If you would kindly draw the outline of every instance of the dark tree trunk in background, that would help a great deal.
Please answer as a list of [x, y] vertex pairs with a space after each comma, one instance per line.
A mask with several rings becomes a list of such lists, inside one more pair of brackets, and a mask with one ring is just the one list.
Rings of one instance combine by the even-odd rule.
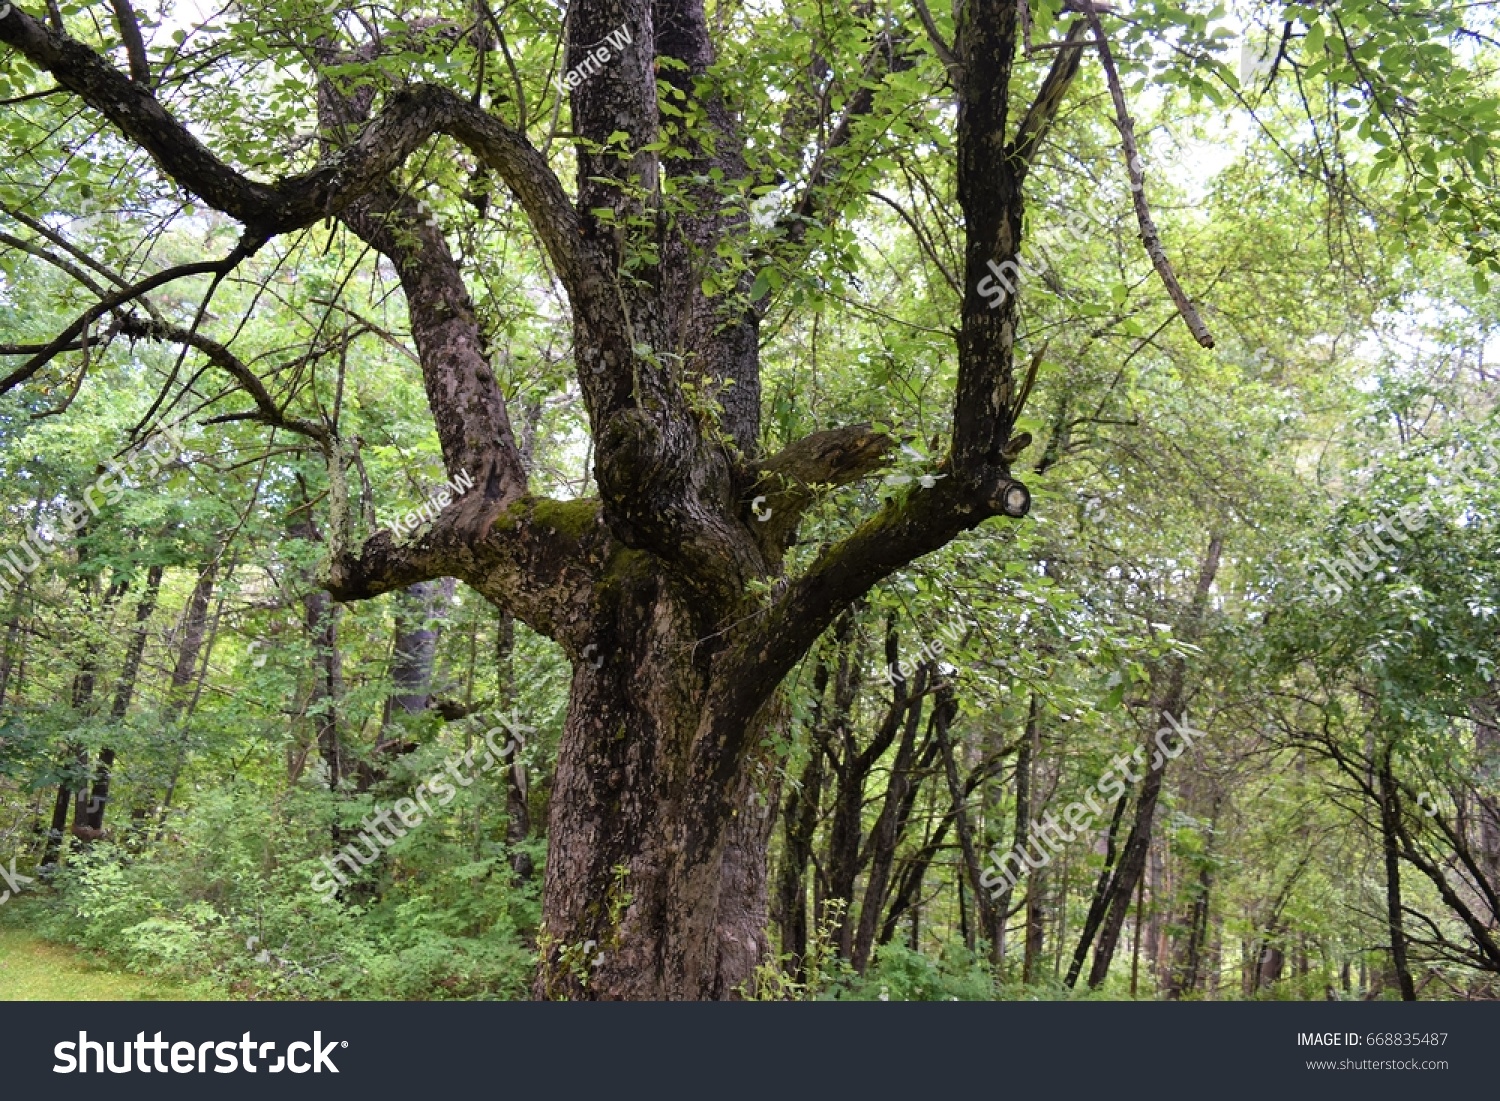
[[349, 770], [340, 736], [338, 713], [342, 692], [342, 671], [337, 629], [338, 609], [325, 591], [312, 591], [303, 596], [305, 630], [313, 651], [312, 686], [309, 705], [320, 755], [325, 765], [329, 789], [338, 790]]
[[[1030, 843], [1031, 799], [1035, 762], [1040, 758], [1041, 704], [1036, 692], [1029, 697], [1027, 721], [1018, 749], [1015, 782], [1015, 806], [1012, 850], [1024, 851]], [[1030, 869], [1026, 877], [1024, 910], [1022, 982], [1029, 985], [1036, 982], [1043, 952], [1044, 922], [1042, 900], [1044, 868]], [[996, 922], [1002, 929], [1009, 916], [1013, 888], [1007, 886], [996, 900]]]
[[[955, 824], [968, 881], [974, 893], [976, 915], [979, 925], [989, 943], [989, 954], [992, 965], [998, 966], [1001, 943], [999, 932], [999, 917], [986, 890], [981, 883], [982, 873], [980, 856], [969, 820], [965, 793], [960, 779], [953, 748], [948, 735], [950, 725], [958, 710], [950, 687], [943, 686], [938, 692], [938, 701], [932, 717], [932, 727], [952, 802]], [[971, 940], [969, 948], [975, 948]]]
[[[830, 634], [827, 646], [814, 668], [808, 754], [800, 779], [788, 792], [783, 811], [784, 842], [773, 916], [781, 929], [781, 952], [791, 958], [792, 973], [799, 979], [804, 977], [810, 930], [806, 876], [814, 854], [815, 835], [820, 819], [829, 759], [834, 755], [834, 738], [840, 731], [847, 733], [849, 713], [859, 689], [860, 652], [857, 615], [851, 610], [840, 616]], [[826, 860], [816, 883], [814, 917], [821, 921], [827, 894], [827, 868], [832, 862]], [[847, 737], [838, 739], [847, 748]], [[827, 699], [831, 686], [834, 698]]]
[[[354, 764], [358, 791], [365, 791], [384, 778], [389, 759], [411, 751], [417, 744], [408, 738], [403, 718], [422, 714], [436, 705], [434, 679], [441, 624], [446, 609], [452, 605], [456, 585], [452, 578], [413, 584], [395, 595], [391, 674], [391, 690], [386, 697], [381, 725], [367, 758]], [[321, 606], [309, 609], [304, 596], [304, 606], [310, 633], [324, 671], [309, 703], [317, 723], [320, 710], [327, 710], [327, 700], [341, 697], [341, 688], [331, 696], [327, 689], [341, 680], [339, 673], [329, 674], [326, 668], [330, 648], [337, 652], [337, 639], [317, 625], [329, 611]], [[346, 755], [340, 746], [340, 767], [347, 770]], [[320, 751], [327, 745], [319, 722]]]
[[1186, 940], [1177, 939], [1171, 965], [1167, 970], [1164, 992], [1167, 999], [1176, 999], [1195, 992], [1200, 984], [1209, 931], [1209, 919], [1214, 881], [1213, 864], [1222, 794], [1216, 791], [1209, 797], [1200, 796], [1201, 783], [1194, 783], [1184, 793], [1184, 803], [1191, 813], [1207, 798], [1211, 798], [1211, 805], [1203, 809], [1208, 814], [1207, 846], [1199, 858], [1196, 880], [1189, 888], [1189, 898], [1184, 912], [1170, 924], [1187, 930]]
[[[780, 929], [780, 947], [782, 955], [789, 958], [791, 975], [798, 980], [805, 978], [809, 928], [806, 873], [814, 851], [814, 839], [821, 805], [827, 737], [823, 713], [830, 676], [828, 663], [825, 655], [817, 663], [813, 679], [812, 697], [813, 703], [807, 760], [797, 783], [791, 786], [785, 800], [782, 818], [784, 839], [773, 916]], [[850, 616], [840, 620], [841, 625], [850, 623]]]
[[1106, 836], [1106, 851], [1103, 864], [1096, 882], [1090, 905], [1064, 983], [1069, 989], [1074, 986], [1081, 972], [1094, 938], [1104, 918], [1119, 855], [1119, 834], [1126, 810], [1132, 798], [1128, 789], [1117, 798]]
[[167, 695], [164, 720], [167, 726], [180, 725], [176, 739], [176, 751], [161, 810], [162, 822], [171, 805], [187, 754], [189, 734], [188, 725], [194, 693], [192, 689], [200, 673], [200, 662], [208, 629], [209, 609], [219, 571], [219, 548], [210, 549], [209, 559], [200, 572], [183, 613], [177, 632], [177, 651]]
[[431, 704], [434, 690], [433, 679], [443, 611], [453, 598], [452, 579], [414, 583], [396, 596], [396, 614], [391, 669], [392, 691], [387, 698], [383, 726], [389, 726], [396, 714], [415, 715], [426, 711]]
[[[529, 798], [529, 778], [525, 759], [519, 753], [505, 770], [507, 829], [507, 840], [512, 849], [511, 868], [523, 880], [531, 879], [535, 870], [531, 855], [521, 848], [531, 835], [531, 814]], [[497, 681], [499, 688], [498, 710], [508, 713], [516, 706], [517, 697], [514, 666], [515, 618], [502, 611], [498, 617], [496, 643]]]
[[64, 783], [59, 785], [55, 796], [49, 829], [44, 842], [43, 851], [39, 864], [39, 876], [46, 878], [54, 872], [60, 859], [62, 840], [66, 830], [68, 813], [71, 803], [71, 793], [68, 785]]
[[[304, 633], [312, 653], [311, 680], [307, 709], [313, 725], [313, 736], [321, 758], [330, 790], [339, 791], [349, 770], [340, 736], [338, 712], [342, 696], [342, 670], [337, 627], [339, 610], [330, 594], [322, 589], [310, 588], [302, 594]], [[304, 515], [289, 527], [289, 534], [294, 538], [310, 543], [322, 543], [323, 539], [315, 524]], [[300, 487], [305, 511], [311, 504], [306, 487]], [[340, 829], [333, 826], [333, 841], [340, 841]]]
[[1386, 892], [1387, 927], [1390, 940], [1390, 959], [1403, 1001], [1416, 1001], [1417, 996], [1408, 961], [1400, 876], [1400, 797], [1393, 773], [1390, 747], [1386, 746], [1380, 758], [1378, 775]]
[[[1285, 956], [1282, 947], [1278, 944], [1267, 944], [1262, 951], [1256, 976], [1255, 991], [1267, 989], [1282, 979], [1284, 970]], [[1269, 934], [1274, 936], [1276, 931], [1272, 929]]]
[[[902, 697], [904, 720], [899, 723], [901, 734], [892, 763], [881, 808], [864, 848], [867, 854], [866, 887], [860, 907], [850, 959], [854, 969], [862, 975], [869, 965], [880, 919], [888, 897], [898, 846], [905, 832], [918, 790], [913, 774], [932, 765], [937, 748], [932, 729], [936, 722], [936, 713], [929, 721], [928, 737], [920, 748], [918, 742], [923, 717], [925, 689], [936, 672], [936, 665], [924, 663], [918, 670], [911, 686], [911, 697]], [[951, 697], [945, 705], [952, 708]], [[901, 712], [893, 708], [893, 716]]]
[[[852, 727], [852, 712], [863, 682], [863, 650], [860, 636], [855, 634], [849, 647], [841, 646], [827, 740], [830, 750], [833, 783], [832, 810], [814, 920], [823, 924], [835, 911], [834, 942], [841, 958], [852, 957], [855, 920], [855, 892], [860, 863], [865, 783], [869, 769], [895, 738], [901, 712], [899, 703], [890, 709], [870, 748], [878, 751], [873, 756], [859, 753]], [[888, 666], [895, 661], [898, 650], [893, 634], [887, 632], [886, 655]]]
[[[114, 607], [128, 587], [126, 581], [117, 575], [105, 591], [97, 614], [101, 622], [93, 628], [101, 633], [85, 641], [79, 669], [73, 683], [71, 701], [75, 713], [82, 719], [93, 715], [99, 667], [108, 635], [107, 622], [112, 615]], [[74, 764], [70, 786], [73, 803], [73, 832], [76, 847], [93, 839], [89, 824], [89, 785], [90, 756], [86, 747], [73, 746]]]
[[[145, 589], [136, 607], [136, 626], [131, 635], [111, 709], [111, 718], [116, 724], [124, 720], [133, 697], [148, 636], [147, 624], [154, 612], [164, 571], [163, 565], [154, 564], [148, 568]], [[107, 745], [101, 750], [88, 807], [88, 825], [93, 831], [102, 830], [105, 813], [110, 795], [112, 774], [116, 759], [116, 751]]]
[[29, 576], [17, 589], [10, 609], [3, 646], [0, 650], [0, 707], [4, 706], [8, 696], [14, 669], [14, 664], [17, 651], [17, 640], [23, 623], [22, 612], [24, 599], [29, 582]]
[[190, 696], [189, 690], [194, 683], [208, 627], [208, 613], [219, 569], [218, 555], [216, 550], [200, 572], [186, 606], [177, 633], [177, 650], [167, 696], [166, 718], [169, 723], [177, 721], [187, 709]]
[[[1474, 816], [1477, 821], [1475, 833], [1476, 860], [1493, 891], [1500, 892], [1500, 690], [1492, 684], [1490, 692], [1470, 710], [1475, 722], [1475, 750], [1480, 766], [1480, 779], [1476, 786]], [[1500, 925], [1500, 914], [1495, 914], [1494, 921]]]
[[[70, 801], [72, 806], [75, 838], [87, 839], [88, 776], [90, 757], [86, 747], [77, 743], [69, 743], [60, 770], [66, 778], [59, 785], [50, 826], [39, 867], [43, 875], [51, 875], [60, 860]], [[78, 668], [71, 683], [69, 703], [78, 721], [84, 720], [92, 714], [100, 655], [105, 639], [97, 634], [82, 640]], [[93, 609], [95, 584], [86, 578], [81, 583], [86, 606], [101, 621], [106, 620], [125, 589], [125, 582], [117, 577], [106, 590], [98, 608]], [[86, 553], [81, 550], [79, 555], [80, 563]]]
[[[1137, 801], [1135, 822], [1127, 839], [1120, 864], [1107, 893], [1107, 908], [1088, 981], [1091, 988], [1100, 985], [1107, 976], [1138, 878], [1143, 874], [1151, 842], [1154, 813], [1167, 767], [1164, 760], [1160, 767], [1148, 770]], [[1200, 563], [1197, 582], [1179, 635], [1191, 643], [1200, 636], [1202, 618], [1219, 564], [1223, 542], [1219, 534], [1214, 534]], [[1153, 715], [1165, 726], [1168, 716], [1183, 721], [1186, 695], [1185, 664], [1179, 657], [1171, 659], [1166, 690], [1153, 707]], [[1155, 751], [1154, 738], [1147, 736], [1145, 762], [1149, 765]]]

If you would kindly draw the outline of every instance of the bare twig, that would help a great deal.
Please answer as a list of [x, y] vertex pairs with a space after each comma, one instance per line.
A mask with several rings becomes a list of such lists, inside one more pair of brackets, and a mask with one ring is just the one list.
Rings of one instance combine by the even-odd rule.
[[1183, 319], [1197, 342], [1205, 348], [1213, 348], [1214, 339], [1182, 288], [1166, 255], [1146, 199], [1143, 170], [1133, 125], [1124, 96], [1122, 84], [1095, 3], [1091, 0], [1070, 0], [1081, 9], [1094, 35], [1116, 112], [1116, 120], [1127, 160], [1134, 206], [1141, 233], [1141, 240], [1156, 270]]

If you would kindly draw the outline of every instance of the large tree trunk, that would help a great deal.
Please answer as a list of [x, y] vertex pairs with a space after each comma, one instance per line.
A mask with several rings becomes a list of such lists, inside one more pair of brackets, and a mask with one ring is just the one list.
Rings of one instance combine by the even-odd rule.
[[[622, 598], [598, 670], [586, 661], [576, 667], [552, 794], [545, 890], [544, 942], [547, 952], [536, 985], [540, 998], [592, 996], [637, 999], [729, 997], [767, 951], [766, 849], [770, 822], [752, 799], [751, 770], [739, 766], [705, 778], [690, 775], [682, 750], [695, 741], [712, 678], [691, 659], [698, 634], [688, 605], [648, 582]], [[756, 730], [769, 729], [765, 711], [750, 720]]]

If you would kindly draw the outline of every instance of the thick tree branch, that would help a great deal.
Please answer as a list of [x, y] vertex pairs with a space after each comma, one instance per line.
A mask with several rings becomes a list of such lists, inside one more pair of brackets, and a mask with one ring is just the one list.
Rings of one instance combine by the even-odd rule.
[[1081, 64], [1085, 44], [1082, 40], [1088, 29], [1087, 21], [1079, 18], [1070, 26], [1061, 45], [1061, 50], [1049, 70], [1034, 100], [1019, 124], [1011, 148], [1011, 155], [1019, 178], [1023, 179], [1034, 160], [1037, 149], [1044, 139]]
[[461, 273], [440, 230], [422, 215], [415, 201], [386, 186], [348, 206], [342, 217], [357, 235], [393, 261], [405, 295], [429, 404], [435, 418], [446, 467], [451, 477], [466, 471], [475, 481], [475, 490], [491, 499], [494, 510], [526, 493], [527, 479], [503, 397], [484, 348], [476, 314]]
[[587, 626], [576, 613], [586, 599], [596, 572], [613, 549], [618, 549], [602, 520], [599, 500], [560, 501], [527, 496], [508, 504], [483, 540], [471, 538], [462, 508], [446, 509], [429, 528], [410, 541], [398, 545], [390, 530], [381, 530], [365, 541], [359, 551], [331, 558], [327, 589], [337, 601], [363, 600], [419, 582], [445, 576], [458, 577], [541, 634], [558, 640], [576, 654]]
[[[996, 270], [1017, 277], [1024, 207], [1020, 173], [1025, 169], [1011, 158], [1006, 138], [1012, 65], [1016, 51], [1017, 9], [1015, 0], [969, 0], [959, 13], [957, 43], [963, 75], [958, 91], [957, 194], [964, 213], [965, 245], [965, 280], [959, 340], [959, 364], [953, 411], [954, 437], [951, 462], [954, 478], [971, 483], [978, 491], [1009, 476], [1004, 454], [1011, 429], [1016, 294], [1013, 282], [994, 289]], [[994, 298], [993, 289], [1005, 292]]]
[[966, 485], [947, 477], [931, 487], [910, 486], [845, 539], [823, 551], [802, 576], [787, 584], [758, 619], [747, 628], [732, 660], [739, 674], [720, 679], [721, 696], [706, 712], [727, 721], [726, 729], [756, 709], [842, 610], [884, 578], [995, 515], [1024, 515], [1030, 498], [1018, 483], [1003, 482], [990, 498], [974, 497]]

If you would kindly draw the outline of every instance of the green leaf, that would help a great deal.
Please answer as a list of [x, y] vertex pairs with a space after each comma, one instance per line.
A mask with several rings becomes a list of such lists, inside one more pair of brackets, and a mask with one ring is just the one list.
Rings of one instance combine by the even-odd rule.
[[1314, 56], [1322, 52], [1325, 41], [1325, 30], [1321, 22], [1313, 22], [1309, 27], [1304, 40], [1304, 50], [1307, 55]]

